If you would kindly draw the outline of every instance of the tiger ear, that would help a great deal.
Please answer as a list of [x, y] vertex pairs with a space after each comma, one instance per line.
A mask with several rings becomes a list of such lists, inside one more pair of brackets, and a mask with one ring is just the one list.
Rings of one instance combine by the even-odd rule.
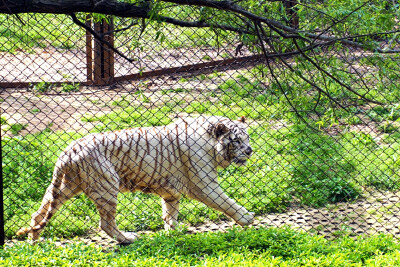
[[218, 122], [210, 124], [207, 130], [208, 133], [213, 137], [217, 139], [223, 135], [229, 132], [230, 131], [228, 127], [222, 123]]
[[215, 136], [217, 139], [221, 136], [229, 132], [229, 128], [224, 125], [225, 124], [220, 123], [216, 125], [215, 130]]
[[244, 123], [245, 123], [246, 119], [244, 116], [240, 116], [242, 117], [238, 119], [239, 122]]

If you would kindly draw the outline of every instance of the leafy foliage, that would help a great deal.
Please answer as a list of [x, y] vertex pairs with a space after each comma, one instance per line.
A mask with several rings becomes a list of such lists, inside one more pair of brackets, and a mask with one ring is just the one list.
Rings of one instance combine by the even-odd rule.
[[181, 232], [162, 232], [142, 237], [130, 246], [122, 247], [114, 251], [105, 251], [101, 248], [81, 243], [75, 243], [69, 244], [64, 247], [58, 246], [51, 242], [42, 242], [34, 246], [25, 242], [0, 250], [0, 264], [16, 266], [29, 264], [38, 266], [50, 264], [60, 266], [68, 265], [81, 266], [124, 266], [128, 265], [141, 266], [279, 266], [369, 266], [400, 265], [399, 243], [392, 237], [383, 235], [371, 237], [360, 237], [355, 240], [348, 237], [339, 238], [333, 241], [329, 241], [320, 236], [312, 236], [286, 228], [279, 229], [275, 228], [257, 229], [232, 230], [225, 233], [206, 233], [189, 235]]
[[[117, 99], [112, 102], [113, 111], [102, 115], [87, 114], [81, 120], [95, 125], [94, 132], [113, 130], [132, 127], [165, 125], [171, 122], [177, 113], [222, 115], [234, 119], [245, 115], [251, 122], [250, 131], [254, 154], [246, 167], [232, 166], [220, 172], [220, 181], [225, 191], [247, 208], [259, 214], [284, 211], [293, 203], [318, 207], [331, 203], [354, 200], [362, 196], [361, 187], [389, 190], [399, 190], [400, 177], [397, 171], [400, 157], [398, 126], [400, 115], [399, 97], [399, 56], [368, 53], [357, 59], [345, 56], [353, 50], [337, 42], [325, 47], [318, 47], [310, 51], [303, 51], [286, 62], [282, 59], [273, 61], [273, 69], [261, 64], [250, 71], [228, 78], [216, 73], [184, 79], [179, 82], [215, 80], [218, 88], [209, 91], [205, 97], [172, 99], [159, 104], [153, 103], [154, 99], [143, 91], [138, 91], [134, 97]], [[221, 24], [253, 31], [255, 26], [230, 13], [205, 7], [187, 7], [155, 1], [151, 22], [142, 21], [139, 26], [117, 34], [116, 47], [121, 45], [118, 40], [129, 40], [125, 53], [135, 54], [147, 49], [144, 44], [151, 41], [157, 44], [156, 51], [181, 47], [202, 47], [234, 44], [241, 41], [248, 48], [260, 51], [259, 41], [253, 32], [237, 35], [217, 27]], [[82, 135], [74, 132], [57, 132], [45, 131], [20, 137], [21, 132], [26, 126], [22, 124], [10, 124], [10, 131], [17, 136], [2, 139], [6, 202], [6, 235], [12, 237], [17, 229], [29, 221], [29, 216], [37, 207], [49, 182], [56, 158], [67, 144]], [[325, 30], [330, 34], [345, 37], [355, 35], [351, 39], [371, 46], [372, 51], [381, 42], [396, 44], [398, 37], [395, 32], [382, 35], [370, 34], [392, 30], [399, 13], [398, 6], [387, 1], [333, 0], [329, 1], [311, 1], [312, 8], [304, 4], [297, 6], [301, 31], [318, 34]], [[31, 52], [35, 49], [51, 46], [61, 49], [79, 48], [79, 28], [63, 16], [45, 15], [40, 25], [53, 34], [45, 37], [29, 19], [31, 14], [21, 14], [22, 20], [27, 21], [22, 33], [12, 29], [18, 18], [0, 14], [0, 50], [15, 53], [21, 49]], [[118, 224], [125, 230], [160, 229], [162, 224], [158, 197], [135, 193], [120, 196]], [[98, 215], [92, 203], [85, 196], [79, 196], [66, 204], [45, 230], [44, 236], [54, 235], [68, 237], [83, 234], [97, 225]], [[189, 225], [224, 218], [221, 214], [195, 201], [183, 199], [180, 220]], [[239, 3], [250, 11], [290, 25], [287, 12], [280, 1], [267, 1], [261, 9], [259, 3], [251, 0]], [[275, 43], [268, 46], [269, 52], [292, 52], [298, 48], [305, 48], [307, 44], [301, 37], [295, 44], [291, 38], [278, 35], [273, 28], [264, 27], [265, 33]], [[175, 13], [175, 19], [210, 22], [212, 30], [168, 26], [160, 18]], [[292, 252], [298, 244], [288, 236], [284, 236], [293, 242], [287, 247], [277, 249], [276, 258], [267, 253], [264, 257], [272, 262], [295, 256]], [[379, 141], [373, 134], [351, 128], [370, 123], [381, 123], [376, 129], [382, 137]], [[186, 88], [175, 88], [159, 92], [163, 96], [192, 92]], [[51, 86], [45, 82], [41, 82], [32, 87], [38, 92], [46, 92]], [[76, 90], [78, 84], [63, 84], [62, 91], [67, 92]], [[257, 251], [273, 247], [270, 243], [258, 246], [245, 239]], [[130, 20], [115, 18], [116, 25], [129, 26]], [[382, 105], [368, 104], [363, 97], [385, 103]], [[231, 251], [228, 241], [220, 240], [221, 244]], [[303, 121], [294, 115], [296, 111], [302, 116]], [[318, 258], [310, 258], [311, 263], [318, 262]], [[330, 133], [337, 128], [342, 134]], [[306, 124], [316, 129], [312, 131], [306, 128]], [[95, 15], [95, 19], [101, 19], [103, 15]], [[212, 247], [204, 252], [212, 254]], [[130, 36], [141, 36], [140, 41]], [[172, 33], [178, 38], [168, 38]], [[366, 68], [357, 68], [358, 63]], [[277, 76], [271, 79], [272, 71]], [[318, 63], [318, 70], [312, 60]], [[337, 259], [333, 256], [326, 261]], [[217, 263], [214, 257], [210, 262]], [[351, 86], [352, 92], [345, 86]]]

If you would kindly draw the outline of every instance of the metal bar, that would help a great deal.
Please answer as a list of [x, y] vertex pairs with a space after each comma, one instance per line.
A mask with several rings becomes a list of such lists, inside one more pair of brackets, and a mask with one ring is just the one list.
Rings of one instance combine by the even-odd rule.
[[[92, 37], [90, 33], [91, 32], [86, 31], [86, 54], [87, 82], [93, 82], [93, 54]], [[92, 27], [92, 22], [91, 15], [87, 15], [86, 18], [86, 24], [88, 27]]]
[[0, 132], [0, 177], [0, 246], [3, 247], [5, 243], [5, 234], [4, 227], [5, 223], [4, 216], [4, 209], [3, 182], [3, 178], [2, 159], [3, 161], [2, 154], [2, 141], [1, 143], [2, 138], [1, 131]]
[[[103, 48], [104, 54], [104, 72], [103, 79], [109, 84], [113, 82], [114, 74], [114, 54], [112, 50], [108, 47], [103, 44], [101, 44]], [[108, 23], [105, 19], [103, 22], [104, 30], [104, 32], [112, 32], [113, 28], [113, 20], [111, 16]], [[103, 37], [108, 42], [113, 46], [114, 44], [114, 37], [113, 33], [111, 33]]]
[[299, 19], [296, 6], [298, 4], [297, 1], [299, 0], [284, 0], [283, 3], [285, 7], [287, 15], [288, 15], [290, 22], [290, 26], [291, 26], [297, 29], [299, 28]]
[[[93, 76], [93, 80], [96, 85], [102, 84], [103, 64], [103, 53], [101, 43], [97, 40], [95, 38], [94, 45], [94, 64], [93, 69], [94, 67]], [[95, 22], [94, 26], [94, 30], [98, 33], [103, 33], [103, 31], [102, 22]]]

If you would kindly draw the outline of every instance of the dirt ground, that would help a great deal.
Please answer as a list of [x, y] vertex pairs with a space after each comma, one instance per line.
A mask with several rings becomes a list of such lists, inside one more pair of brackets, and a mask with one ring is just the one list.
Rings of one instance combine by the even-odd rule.
[[[23, 51], [19, 51], [13, 54], [4, 52], [0, 52], [0, 82], [38, 82], [42, 81], [49, 82], [62, 82], [71, 81], [82, 82], [86, 81], [86, 54], [83, 49], [78, 49], [62, 50], [50, 47], [34, 49], [32, 53], [27, 53]], [[159, 51], [149, 50], [133, 55], [128, 55], [129, 58], [134, 59], [131, 63], [120, 56], [115, 55], [114, 69], [116, 77], [143, 72], [167, 68], [180, 67], [187, 65], [208, 62], [221, 60], [234, 57], [235, 53], [235, 46], [228, 46], [217, 50], [214, 48], [203, 48], [199, 50], [190, 48], [171, 49], [167, 49]], [[253, 54], [244, 47], [241, 51], [240, 56], [248, 56]]]
[[[2, 116], [7, 119], [9, 125], [17, 123], [25, 125], [25, 129], [20, 132], [20, 134], [33, 133], [45, 130], [47, 127], [54, 131], [61, 130], [75, 130], [79, 132], [87, 132], [94, 126], [89, 123], [81, 121], [82, 115], [90, 113], [95, 114], [110, 112], [111, 108], [107, 106], [102, 106], [95, 103], [100, 100], [110, 102], [115, 93], [105, 93], [100, 90], [94, 93], [95, 97], [91, 97], [92, 94], [86, 95], [84, 92], [76, 94], [64, 95], [36, 95], [27, 90], [14, 91], [10, 90], [0, 94], [1, 98], [5, 100], [0, 104], [2, 111]], [[7, 129], [7, 125], [2, 125], [2, 130], [3, 134], [12, 134]]]
[[[192, 78], [201, 75], [211, 74], [215, 71], [222, 72], [225, 78], [236, 77], [239, 73], [247, 71], [249, 67], [255, 66], [259, 62], [251, 62], [222, 66], [216, 68], [155, 77], [143, 80], [122, 82], [112, 86], [95, 87], [81, 86], [79, 92], [60, 93], [60, 88], [52, 87], [45, 93], [38, 93], [33, 88], [7, 89], [0, 90], [0, 106], [1, 114], [7, 121], [9, 125], [17, 123], [26, 126], [19, 134], [33, 133], [42, 131], [48, 128], [54, 131], [60, 130], [77, 131], [84, 134], [90, 131], [96, 125], [89, 122], [83, 122], [81, 119], [84, 114], [100, 116], [116, 108], [111, 103], [129, 95], [131, 103], [144, 106], [150, 108], [155, 105], [159, 105], [172, 98], [185, 100], [186, 102], [201, 98], [202, 93], [217, 90], [218, 84], [224, 81], [219, 77], [201, 80]], [[170, 93], [166, 95], [161, 94], [162, 90], [176, 90], [188, 90], [190, 93]], [[149, 104], [140, 100], [141, 96], [137, 95], [138, 89], [151, 100]], [[11, 135], [8, 125], [1, 125], [1, 135]]]

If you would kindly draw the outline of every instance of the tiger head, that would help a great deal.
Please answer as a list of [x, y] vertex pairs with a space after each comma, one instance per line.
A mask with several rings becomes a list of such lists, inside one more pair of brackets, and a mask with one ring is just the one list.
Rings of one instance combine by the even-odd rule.
[[253, 151], [250, 145], [249, 140], [249, 136], [245, 122], [245, 118], [241, 117], [238, 121], [227, 120], [223, 120], [219, 121], [211, 125], [210, 133], [215, 138], [217, 142], [215, 146], [216, 154], [216, 159], [218, 163], [221, 167], [226, 167], [232, 163], [235, 163], [239, 165], [245, 165], [247, 160], [251, 155]]

